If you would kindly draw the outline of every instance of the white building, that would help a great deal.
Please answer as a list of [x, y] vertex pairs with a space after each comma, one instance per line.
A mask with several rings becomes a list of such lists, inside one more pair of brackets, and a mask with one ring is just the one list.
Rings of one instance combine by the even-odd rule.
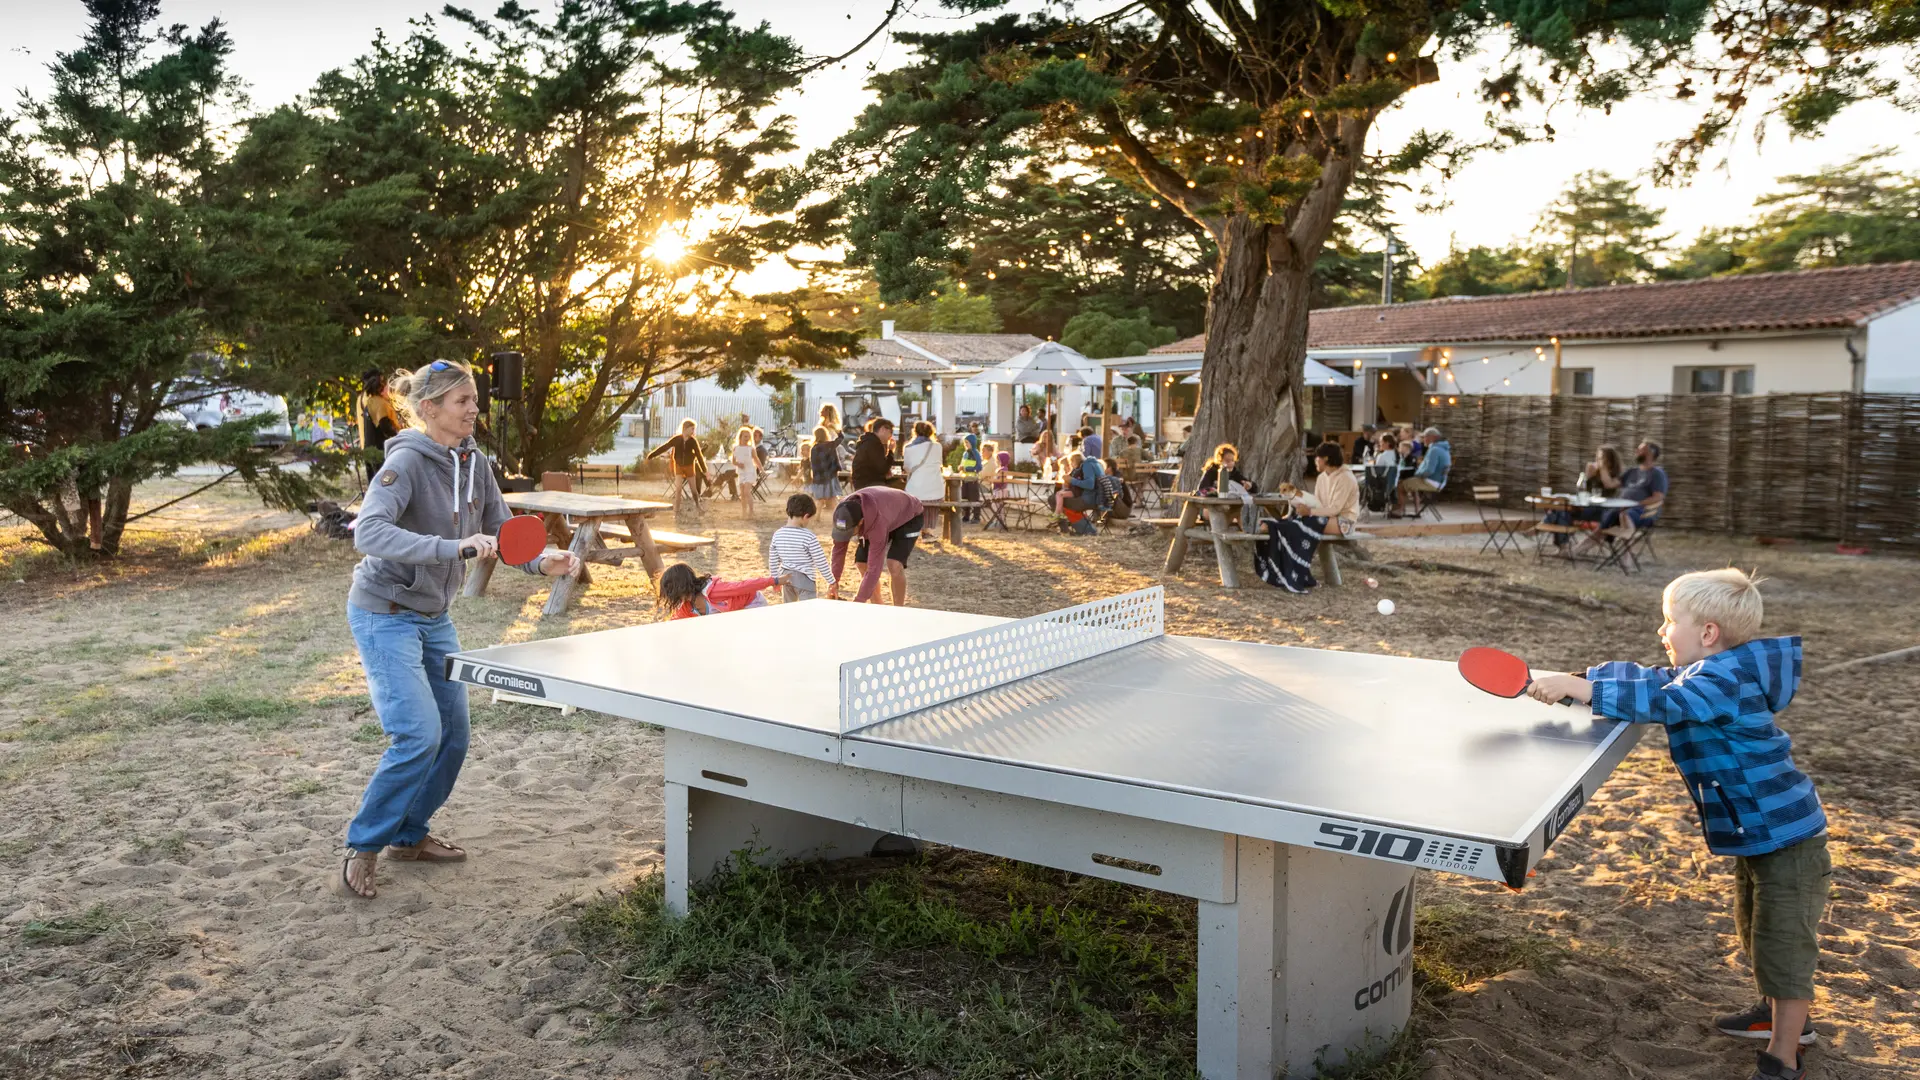
[[[895, 330], [893, 321], [885, 321], [880, 338], [862, 340], [863, 354], [842, 361], [838, 368], [795, 372], [794, 416], [809, 429], [821, 403], [832, 403], [846, 411], [847, 395], [872, 395], [883, 412], [898, 421], [897, 395], [907, 390], [929, 402], [921, 411], [934, 419], [942, 434], [953, 432], [957, 417], [988, 415], [989, 388], [963, 386], [965, 378], [1041, 343], [1041, 339], [1027, 334], [965, 334]], [[705, 427], [719, 417], [746, 414], [754, 424], [771, 430], [778, 426], [767, 388], [751, 381], [730, 392], [709, 377], [664, 387], [652, 397], [649, 411], [655, 436], [673, 431], [682, 419], [693, 418]]]
[[[1720, 277], [1698, 280], [1315, 310], [1310, 316], [1307, 355], [1335, 370], [1362, 376], [1351, 399], [1353, 427], [1383, 419], [1398, 423], [1417, 420], [1423, 394], [1548, 394], [1558, 370], [1558, 393], [1615, 397], [1667, 394], [1743, 394], [1833, 392], [1920, 393], [1920, 261], [1893, 264]], [[1202, 352], [1202, 337], [1168, 345], [1155, 353]]]

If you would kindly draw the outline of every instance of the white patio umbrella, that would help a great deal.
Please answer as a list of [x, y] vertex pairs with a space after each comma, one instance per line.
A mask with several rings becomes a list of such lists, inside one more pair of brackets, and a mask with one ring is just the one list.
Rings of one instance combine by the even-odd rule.
[[1103, 367], [1077, 351], [1057, 342], [1044, 342], [966, 379], [967, 385], [989, 385], [1000, 384], [1100, 386], [1105, 384], [1106, 373]]

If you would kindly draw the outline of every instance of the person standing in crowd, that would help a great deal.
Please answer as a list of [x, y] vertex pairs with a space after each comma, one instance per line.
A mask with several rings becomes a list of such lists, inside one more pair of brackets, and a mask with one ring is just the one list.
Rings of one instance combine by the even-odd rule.
[[369, 470], [376, 469], [384, 460], [386, 442], [399, 433], [399, 420], [388, 390], [385, 375], [377, 370], [370, 370], [363, 375], [361, 381], [362, 390], [357, 408], [360, 443], [365, 453]]
[[839, 491], [838, 473], [840, 468], [839, 442], [823, 423], [814, 429], [813, 437], [808, 454], [809, 471], [811, 478], [809, 491], [820, 508], [830, 512]]
[[702, 493], [705, 475], [700, 445], [695, 434], [697, 424], [691, 418], [682, 420], [678, 433], [656, 447], [646, 455], [646, 461], [670, 454], [669, 463], [670, 475], [675, 479], [674, 490], [675, 509], [679, 509], [680, 496], [684, 490], [697, 501]]
[[905, 482], [904, 489], [924, 503], [941, 501], [945, 495], [945, 485], [942, 469], [942, 457], [933, 424], [923, 420], [913, 423], [913, 436], [900, 453]]
[[850, 488], [854, 490], [886, 485], [894, 462], [890, 452], [894, 430], [892, 422], [883, 417], [876, 417], [871, 421], [856, 445], [851, 466]]

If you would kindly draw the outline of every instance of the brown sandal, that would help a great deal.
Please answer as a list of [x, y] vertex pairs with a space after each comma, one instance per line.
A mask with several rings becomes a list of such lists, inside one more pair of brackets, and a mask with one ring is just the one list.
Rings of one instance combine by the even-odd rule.
[[[390, 845], [386, 850], [388, 858], [400, 861], [413, 861], [437, 863], [462, 862], [468, 857], [465, 850], [441, 838], [429, 834], [415, 845]], [[439, 851], [429, 850], [429, 844], [438, 847]]]
[[[360, 899], [374, 899], [377, 895], [375, 876], [378, 853], [352, 851], [344, 859], [335, 890], [343, 896]], [[366, 871], [362, 887], [356, 887], [348, 874], [355, 862], [363, 863]]]

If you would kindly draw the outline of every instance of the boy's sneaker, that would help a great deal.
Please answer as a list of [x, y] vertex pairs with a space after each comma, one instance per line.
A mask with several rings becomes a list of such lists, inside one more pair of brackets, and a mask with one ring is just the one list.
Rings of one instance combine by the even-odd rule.
[[1764, 1051], [1759, 1051], [1756, 1070], [1749, 1080], [1802, 1080], [1808, 1074], [1804, 1068], [1789, 1069], [1779, 1059]]
[[[1736, 1037], [1769, 1040], [1772, 1036], [1772, 1011], [1770, 1003], [1763, 1001], [1742, 1012], [1717, 1018], [1714, 1022], [1716, 1029], [1725, 1034]], [[1800, 1045], [1809, 1045], [1815, 1042], [1817, 1037], [1809, 1017], [1798, 1040]]]

